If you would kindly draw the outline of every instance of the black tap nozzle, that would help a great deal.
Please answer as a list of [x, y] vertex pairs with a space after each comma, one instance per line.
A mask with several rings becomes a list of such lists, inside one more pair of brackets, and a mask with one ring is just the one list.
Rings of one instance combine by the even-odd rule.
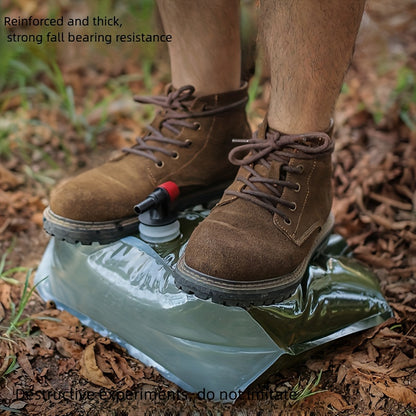
[[173, 182], [165, 182], [157, 187], [157, 188], [142, 201], [133, 207], [135, 211], [139, 216], [139, 221], [144, 224], [155, 226], [169, 224], [177, 219], [176, 213], [173, 213], [171, 209], [171, 203], [179, 196], [179, 187]]
[[168, 193], [163, 187], [158, 187], [142, 201], [139, 204], [135, 205], [134, 209], [137, 214], [141, 214], [153, 207], [163, 204], [170, 203], [170, 198]]

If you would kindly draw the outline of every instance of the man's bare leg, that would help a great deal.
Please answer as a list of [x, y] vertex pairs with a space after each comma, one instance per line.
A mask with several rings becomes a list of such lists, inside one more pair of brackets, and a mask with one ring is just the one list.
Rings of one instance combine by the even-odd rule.
[[198, 95], [203, 95], [231, 91], [238, 89], [240, 85], [241, 59], [239, 21], [239, 0], [158, 0], [157, 2], [165, 32], [171, 34], [173, 38], [169, 45], [169, 52], [171, 64], [172, 80], [174, 87], [178, 88], [184, 85], [190, 84], [194, 86]]
[[328, 128], [336, 100], [339, 94], [343, 79], [351, 58], [356, 37], [364, 8], [365, 0], [352, 0], [348, 1], [338, 0], [261, 0], [260, 23], [261, 38], [271, 70], [271, 98], [268, 115], [269, 126], [285, 133], [302, 133], [313, 131], [324, 131]]

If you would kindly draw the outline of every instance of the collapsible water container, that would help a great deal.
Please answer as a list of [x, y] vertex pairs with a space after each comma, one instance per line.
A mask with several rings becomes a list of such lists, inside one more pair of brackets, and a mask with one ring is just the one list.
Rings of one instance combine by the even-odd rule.
[[38, 291], [44, 300], [54, 300], [58, 307], [70, 311], [86, 325], [113, 339], [128, 350], [130, 354], [148, 365], [153, 366], [164, 376], [189, 392], [210, 392], [210, 400], [233, 400], [248, 386], [270, 369], [279, 370], [288, 356], [294, 357], [338, 338], [378, 325], [391, 316], [392, 312], [381, 294], [376, 276], [346, 253], [346, 244], [339, 236], [333, 235], [324, 249], [314, 258], [297, 290], [289, 299], [274, 305], [245, 308], [223, 306], [182, 292], [174, 285], [175, 267], [192, 231], [209, 212], [197, 205], [179, 213], [180, 235], [172, 241], [163, 243], [147, 243], [138, 236], [129, 236], [111, 244], [84, 246], [71, 244], [51, 238], [35, 277]]

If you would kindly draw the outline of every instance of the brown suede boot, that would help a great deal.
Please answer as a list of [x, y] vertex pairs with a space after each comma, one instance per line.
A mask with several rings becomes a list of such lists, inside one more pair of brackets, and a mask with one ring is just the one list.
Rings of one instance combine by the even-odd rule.
[[194, 97], [194, 87], [186, 86], [176, 90], [169, 86], [166, 96], [134, 98], [139, 102], [155, 104], [163, 108], [157, 114], [146, 135], [137, 139], [137, 144], [130, 148], [123, 149], [124, 154], [119, 157], [63, 183], [52, 192], [50, 203], [44, 214], [44, 228], [49, 234], [72, 243], [78, 242], [89, 244], [93, 242], [108, 243], [130, 234], [137, 232], [138, 222], [133, 206], [141, 201], [160, 184], [166, 181], [174, 181], [179, 187], [182, 194], [178, 203], [182, 206], [193, 203], [199, 203], [221, 196], [223, 191], [231, 182], [235, 174], [235, 168], [227, 161], [227, 156], [233, 145], [231, 140], [236, 137], [250, 137], [251, 133], [246, 119], [245, 106], [247, 99], [247, 85], [243, 85], [239, 90], [202, 97]]
[[333, 141], [327, 133], [313, 133], [298, 135], [285, 135], [267, 128], [265, 122], [253, 139], [231, 151], [229, 157], [232, 163], [241, 166], [234, 183], [225, 191], [222, 199], [203, 222], [193, 232], [185, 251], [178, 264], [178, 272], [174, 279], [178, 287], [203, 299], [211, 298], [213, 302], [244, 307], [278, 302], [290, 296], [302, 279], [312, 255], [329, 234], [333, 224], [333, 219], [330, 213], [332, 201], [331, 176], [331, 154], [333, 150]]

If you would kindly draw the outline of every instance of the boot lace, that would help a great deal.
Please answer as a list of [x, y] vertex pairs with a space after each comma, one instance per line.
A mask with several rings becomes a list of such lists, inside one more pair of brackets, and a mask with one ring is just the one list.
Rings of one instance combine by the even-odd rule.
[[[240, 191], [226, 190], [224, 194], [235, 196], [251, 202], [268, 210], [273, 214], [279, 214], [288, 225], [292, 222], [282, 211], [277, 208], [278, 204], [286, 206], [292, 210], [296, 210], [296, 203], [281, 198], [285, 187], [300, 191], [300, 185], [286, 180], [286, 172], [302, 174], [304, 169], [301, 164], [294, 166], [288, 165], [290, 158], [303, 159], [313, 159], [323, 157], [333, 151], [333, 142], [326, 133], [318, 132], [296, 135], [285, 135], [270, 129], [266, 134], [265, 139], [258, 139], [256, 132], [253, 139], [247, 140], [234, 140], [235, 142], [246, 143], [231, 150], [229, 154], [229, 159], [232, 164], [242, 167], [250, 173], [248, 178], [239, 176], [235, 179], [246, 184]], [[261, 176], [255, 169], [256, 164], [260, 164], [270, 170], [272, 160], [282, 163], [279, 178], [270, 178]]]
[[[164, 164], [154, 153], [157, 152], [176, 158], [178, 153], [170, 149], [165, 148], [164, 145], [171, 144], [183, 148], [189, 147], [192, 144], [190, 140], [181, 141], [170, 137], [167, 137], [161, 133], [163, 127], [177, 136], [183, 127], [194, 130], [198, 130], [201, 125], [197, 122], [192, 122], [188, 120], [191, 119], [210, 116], [237, 108], [244, 105], [248, 101], [246, 97], [230, 104], [213, 108], [204, 108], [203, 111], [191, 111], [188, 107], [196, 97], [192, 95], [196, 89], [192, 85], [187, 85], [171, 92], [166, 96], [154, 96], [134, 97], [135, 101], [140, 103], [157, 105], [163, 109], [163, 119], [157, 129], [150, 125], [146, 126], [148, 130], [148, 134], [143, 137], [136, 138], [136, 144], [129, 148], [123, 148], [122, 152], [131, 153], [150, 159], [160, 167]], [[150, 141], [154, 142], [151, 144], [147, 143]]]

